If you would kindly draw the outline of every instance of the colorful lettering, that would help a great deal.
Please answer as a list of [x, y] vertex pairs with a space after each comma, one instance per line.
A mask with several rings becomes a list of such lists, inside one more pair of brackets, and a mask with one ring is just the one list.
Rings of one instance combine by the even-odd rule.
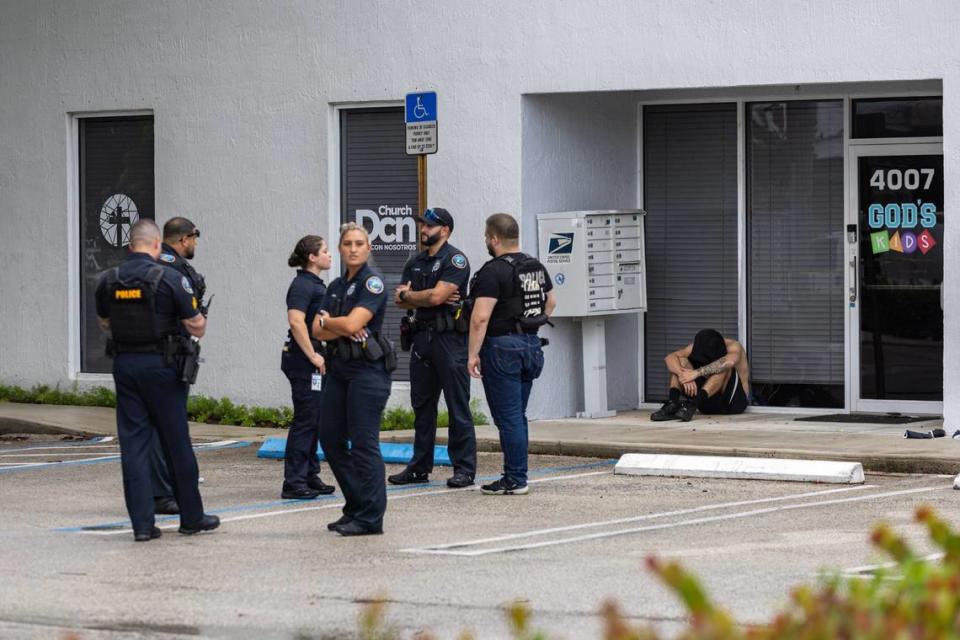
[[918, 237], [918, 246], [921, 253], [925, 255], [937, 244], [933, 236], [928, 230], [924, 230], [922, 234]]
[[886, 231], [881, 231], [870, 234], [871, 245], [873, 254], [885, 253], [889, 251], [889, 239]]
[[889, 242], [889, 246], [890, 250], [898, 252], [903, 254], [903, 246], [901, 240], [901, 236], [899, 230], [890, 237]]
[[903, 251], [906, 254], [912, 254], [918, 249], [918, 243], [917, 236], [912, 232], [904, 231], [901, 236]]

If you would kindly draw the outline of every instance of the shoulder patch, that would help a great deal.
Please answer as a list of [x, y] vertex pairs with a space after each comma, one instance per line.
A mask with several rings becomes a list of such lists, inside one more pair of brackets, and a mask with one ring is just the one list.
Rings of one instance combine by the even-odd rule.
[[180, 283], [183, 289], [188, 293], [192, 295], [195, 293], [189, 279], [185, 276], [183, 276]]
[[173, 255], [166, 253], [161, 253], [160, 258], [161, 261], [168, 263], [173, 263], [177, 260], [176, 259]]
[[451, 261], [454, 266], [459, 269], [463, 269], [467, 266], [467, 261], [465, 257], [461, 254], [457, 254], [452, 257]]
[[380, 277], [375, 276], [371, 276], [366, 280], [365, 285], [368, 291], [376, 295], [381, 294], [384, 290], [384, 284]]

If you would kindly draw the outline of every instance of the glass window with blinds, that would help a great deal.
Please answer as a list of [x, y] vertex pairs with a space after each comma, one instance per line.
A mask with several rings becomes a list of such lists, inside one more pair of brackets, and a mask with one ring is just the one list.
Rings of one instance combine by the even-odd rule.
[[746, 106], [746, 167], [748, 266], [748, 349], [754, 398], [759, 403], [773, 406], [844, 407], [843, 178], [843, 106], [840, 100], [751, 103]]
[[728, 337], [737, 337], [738, 287], [737, 203], [737, 117], [735, 104], [699, 104], [643, 107], [644, 207], [646, 211], [646, 243], [648, 310], [645, 316], [645, 402], [666, 400], [669, 376], [662, 361], [667, 354], [691, 342], [697, 330], [711, 327]]

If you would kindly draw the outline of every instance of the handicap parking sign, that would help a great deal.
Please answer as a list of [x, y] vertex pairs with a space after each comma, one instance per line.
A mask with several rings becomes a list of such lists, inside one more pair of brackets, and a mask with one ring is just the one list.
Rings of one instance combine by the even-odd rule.
[[437, 92], [422, 92], [406, 94], [405, 107], [406, 139], [406, 154], [411, 155], [433, 154], [437, 152]]

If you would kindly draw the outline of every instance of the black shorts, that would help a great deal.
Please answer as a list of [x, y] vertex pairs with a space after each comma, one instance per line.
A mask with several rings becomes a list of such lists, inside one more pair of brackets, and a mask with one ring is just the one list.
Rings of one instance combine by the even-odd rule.
[[[702, 406], [698, 406], [699, 412], [706, 415], [725, 414], [738, 414], [743, 413], [748, 405], [747, 398], [736, 371], [733, 370], [725, 388], [719, 393], [707, 399]], [[697, 379], [698, 389], [705, 382], [706, 378]]]

